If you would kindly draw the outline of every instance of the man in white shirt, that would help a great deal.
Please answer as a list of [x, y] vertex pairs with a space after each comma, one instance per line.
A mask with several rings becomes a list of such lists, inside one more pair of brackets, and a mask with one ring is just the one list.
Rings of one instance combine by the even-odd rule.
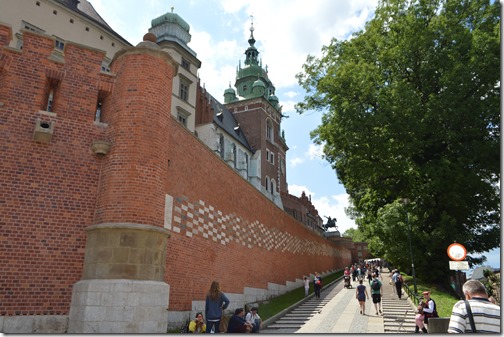
[[252, 332], [257, 333], [261, 328], [262, 330], [262, 321], [259, 315], [258, 314], [258, 308], [256, 307], [252, 307], [250, 311], [251, 312], [248, 312], [245, 318], [245, 320], [251, 323], [252, 323]]
[[500, 311], [500, 307], [492, 303], [488, 299], [488, 295], [485, 286], [480, 282], [476, 280], [469, 280], [464, 284], [462, 289], [469, 307], [471, 311], [476, 331], [472, 329], [468, 312], [465, 301], [459, 301], [454, 305], [450, 319], [448, 333], [501, 333]]

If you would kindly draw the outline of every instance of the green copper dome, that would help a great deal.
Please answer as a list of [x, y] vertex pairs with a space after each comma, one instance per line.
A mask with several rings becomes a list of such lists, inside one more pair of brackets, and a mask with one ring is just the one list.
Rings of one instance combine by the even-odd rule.
[[266, 88], [266, 86], [262, 80], [259, 79], [255, 81], [252, 86], [253, 87], [262, 86], [260, 87]]
[[231, 94], [235, 95], [236, 93], [234, 89], [230, 87], [229, 86], [226, 90], [225, 88], [224, 94]]
[[278, 103], [279, 101], [278, 97], [275, 95], [270, 95], [268, 98], [268, 99], [270, 102], [274, 102]]
[[184, 20], [177, 14], [172, 12], [169, 12], [157, 18], [156, 18], [151, 21], [151, 27], [155, 27], [161, 25], [165, 23], [171, 23], [179, 25], [179, 26], [187, 32], [189, 32], [190, 28], [189, 24]]

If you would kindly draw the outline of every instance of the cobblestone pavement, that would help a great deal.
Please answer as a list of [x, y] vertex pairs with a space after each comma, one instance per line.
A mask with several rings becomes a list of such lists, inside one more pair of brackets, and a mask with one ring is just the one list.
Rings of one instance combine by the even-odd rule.
[[[361, 315], [359, 305], [356, 299], [356, 290], [357, 282], [352, 282], [353, 288], [349, 289], [344, 288], [342, 279], [330, 285], [321, 292], [321, 299], [312, 298], [292, 309], [282, 317], [269, 324], [261, 333], [274, 334], [279, 333], [283, 334], [288, 333], [391, 333], [395, 332], [404, 333], [410, 333], [414, 331], [414, 311], [411, 303], [404, 294], [400, 300], [394, 292], [394, 288], [390, 284], [388, 275], [383, 275], [383, 295], [382, 306], [383, 314], [376, 315], [375, 309], [371, 299], [366, 300], [366, 306], [365, 315]], [[368, 291], [370, 292], [369, 283], [365, 281]]]

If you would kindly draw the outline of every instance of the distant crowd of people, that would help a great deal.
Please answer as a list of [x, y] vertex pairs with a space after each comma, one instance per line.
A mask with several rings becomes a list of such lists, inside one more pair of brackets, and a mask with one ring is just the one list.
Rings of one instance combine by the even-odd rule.
[[[488, 295], [485, 287], [479, 280], [468, 280], [462, 287], [465, 299], [456, 303], [453, 307], [447, 333], [472, 333], [476, 332], [497, 333], [501, 332], [500, 317], [500, 308]], [[262, 320], [258, 313], [258, 308], [253, 306], [247, 314], [243, 308], [236, 308], [233, 315], [229, 319], [225, 319], [224, 310], [228, 308], [230, 302], [228, 298], [220, 289], [219, 282], [213, 280], [205, 300], [205, 320], [201, 312], [196, 313], [195, 317], [186, 327], [187, 332], [196, 333], [217, 333], [221, 332], [236, 333], [258, 333], [262, 328]], [[358, 284], [354, 295], [359, 303], [360, 315], [366, 315], [366, 301], [371, 296], [376, 315], [383, 315], [381, 299], [383, 295], [383, 286], [381, 274], [381, 266], [377, 263], [356, 263], [344, 269], [344, 277], [349, 280], [351, 276]], [[435, 301], [431, 297], [430, 291], [423, 291], [423, 299], [418, 305], [415, 317], [415, 333], [428, 333], [429, 319], [439, 317]], [[303, 281], [305, 296], [309, 295], [310, 282], [313, 282], [314, 296], [319, 300], [322, 287], [322, 276], [315, 272], [312, 281], [305, 275]], [[390, 283], [400, 300], [402, 296], [403, 278], [398, 268], [390, 271]], [[363, 283], [367, 278], [368, 284]], [[370, 289], [368, 293], [367, 284]]]

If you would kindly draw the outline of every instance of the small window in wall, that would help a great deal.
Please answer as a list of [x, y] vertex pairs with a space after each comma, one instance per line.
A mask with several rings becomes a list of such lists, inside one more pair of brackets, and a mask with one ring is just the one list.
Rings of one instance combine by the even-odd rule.
[[44, 110], [50, 112], [54, 112], [55, 107], [56, 95], [58, 85], [58, 81], [51, 79], [49, 79], [46, 85], [44, 92], [44, 100], [43, 105], [41, 110]]
[[233, 143], [232, 146], [233, 162], [233, 167], [236, 168], [237, 168], [237, 151], [236, 144]]
[[51, 112], [53, 112], [54, 106], [54, 98], [55, 88], [53, 87], [51, 87], [47, 95], [47, 100], [46, 111]]
[[270, 119], [267, 119], [266, 124], [266, 138], [271, 141], [273, 141], [273, 128], [272, 123]]
[[245, 92], [247, 91], [247, 85], [243, 85], [242, 89], [244, 93]]
[[249, 162], [249, 158], [247, 153], [244, 154], [245, 160], [245, 167], [247, 175], [248, 178], [248, 172]]
[[265, 181], [265, 185], [266, 191], [268, 191], [269, 193], [270, 189], [270, 178], [267, 176], [266, 175]]
[[224, 158], [224, 136], [221, 134], [219, 134], [219, 154], [221, 158]]
[[50, 112], [54, 112], [57, 107], [56, 103], [58, 98], [58, 88], [63, 77], [63, 73], [58, 71], [50, 70], [46, 70], [46, 74], [47, 78], [43, 93], [43, 99], [41, 103], [41, 109]]
[[101, 122], [102, 114], [102, 103], [100, 99], [99, 99], [97, 103], [95, 114], [95, 121], [97, 122]]
[[266, 160], [271, 163], [274, 164], [274, 153], [270, 151], [267, 148], [266, 153]]
[[182, 82], [180, 84], [180, 89], [179, 96], [182, 100], [187, 101], [188, 101], [189, 90], [189, 86], [186, 84]]
[[186, 127], [187, 127], [187, 123], [190, 115], [190, 113], [179, 107], [177, 107], [177, 119], [180, 123]]
[[185, 70], [190, 70], [190, 64], [186, 59], [182, 59], [182, 63], [181, 64], [182, 68], [187, 69]]
[[102, 61], [101, 66], [101, 71], [104, 72], [110, 72], [110, 60], [107, 58], [106, 58]]
[[178, 121], [185, 126], [187, 126], [187, 118], [185, 116], [179, 115], [178, 116]]
[[24, 49], [23, 48], [23, 38], [22, 34], [18, 33], [15, 34], [15, 35], [17, 39], [17, 41], [16, 48], [20, 50]]
[[271, 187], [270, 190], [271, 194], [274, 194], [275, 188], [276, 190], [276, 181], [273, 179], [271, 179], [270, 182]]
[[56, 37], [55, 38], [55, 49], [61, 52], [63, 52], [65, 43], [63, 39]]

